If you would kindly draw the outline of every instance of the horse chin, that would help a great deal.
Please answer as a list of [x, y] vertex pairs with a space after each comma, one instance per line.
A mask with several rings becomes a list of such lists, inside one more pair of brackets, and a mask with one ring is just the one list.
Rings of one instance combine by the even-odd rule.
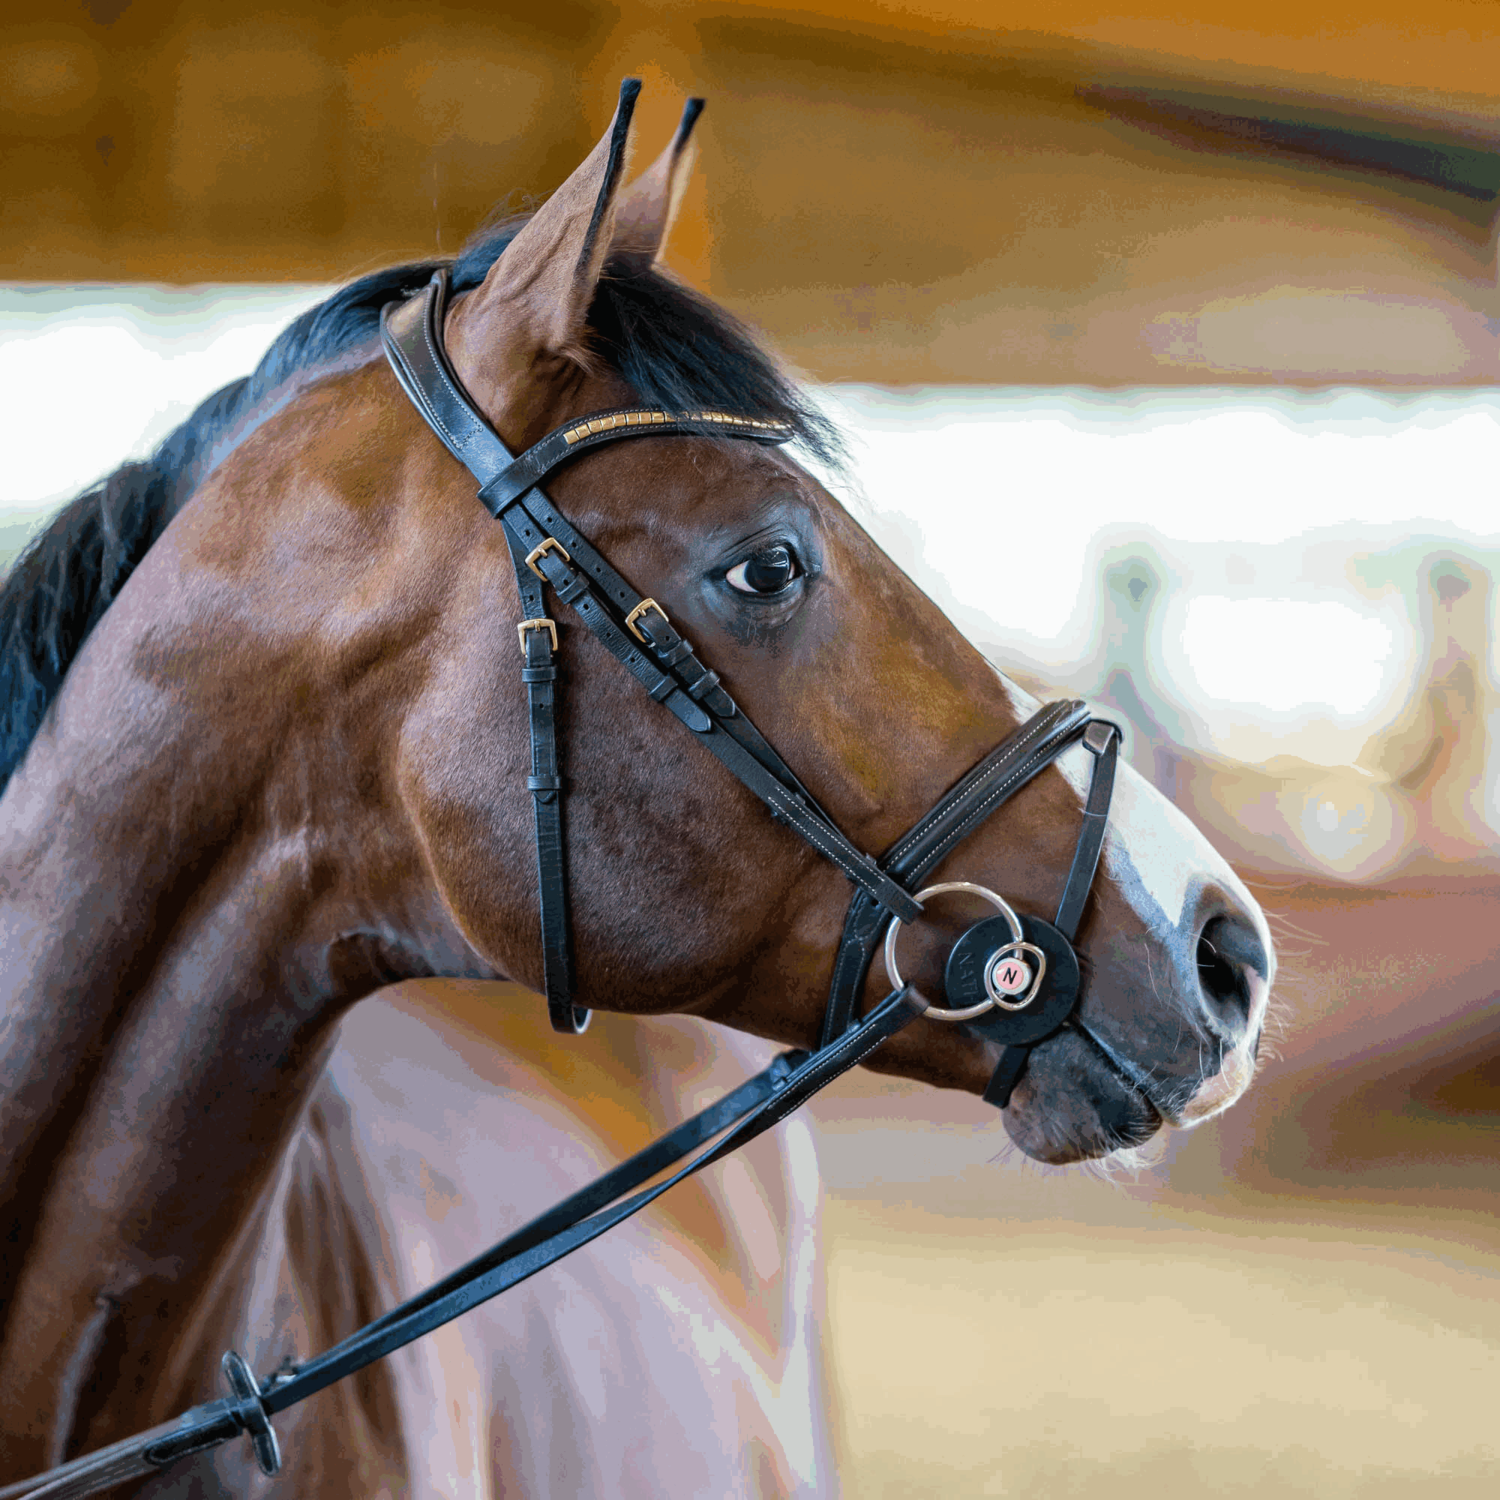
[[1159, 1111], [1076, 1034], [1065, 1030], [1036, 1047], [1002, 1117], [1010, 1139], [1025, 1155], [1045, 1164], [1063, 1165], [1096, 1159], [1139, 1148], [1156, 1135], [1164, 1122]]

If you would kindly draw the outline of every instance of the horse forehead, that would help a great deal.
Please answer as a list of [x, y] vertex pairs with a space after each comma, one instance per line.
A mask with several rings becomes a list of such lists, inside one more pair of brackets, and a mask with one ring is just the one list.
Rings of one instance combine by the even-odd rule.
[[822, 503], [833, 503], [795, 458], [778, 447], [706, 435], [699, 437], [660, 437], [613, 444], [594, 455], [600, 465], [580, 464], [576, 471], [566, 469], [552, 480], [559, 501], [582, 529], [625, 519], [665, 537], [678, 534], [683, 541], [707, 528], [714, 533], [739, 531], [758, 512], [791, 502], [800, 505], [809, 517], [822, 514]]
[[793, 455], [780, 446], [707, 436], [700, 440], [662, 444], [666, 456], [680, 457], [683, 472], [690, 474], [705, 498], [727, 498], [737, 507], [774, 496], [793, 496], [808, 504], [819, 487]]

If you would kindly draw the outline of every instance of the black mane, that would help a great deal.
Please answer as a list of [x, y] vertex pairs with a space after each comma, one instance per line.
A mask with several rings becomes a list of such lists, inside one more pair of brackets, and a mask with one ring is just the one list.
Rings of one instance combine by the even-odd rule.
[[[439, 261], [391, 268], [360, 278], [298, 318], [281, 333], [253, 373], [208, 397], [144, 462], [127, 464], [68, 504], [24, 551], [0, 584], [0, 792], [24, 755], [84, 640], [165, 527], [224, 453], [215, 450], [238, 423], [296, 372], [321, 366], [377, 335], [380, 308], [421, 289]], [[837, 461], [838, 436], [737, 321], [703, 297], [658, 271], [608, 266], [589, 317], [593, 348], [647, 403], [675, 411], [703, 407], [790, 423], [803, 445], [824, 461]], [[450, 265], [454, 293], [476, 287], [525, 221], [517, 218], [480, 236]]]

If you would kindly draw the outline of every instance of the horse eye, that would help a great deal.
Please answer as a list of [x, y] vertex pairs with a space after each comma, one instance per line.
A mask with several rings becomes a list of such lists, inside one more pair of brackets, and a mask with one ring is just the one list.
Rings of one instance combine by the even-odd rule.
[[741, 592], [754, 595], [773, 595], [786, 589], [802, 572], [795, 556], [787, 546], [778, 544], [763, 549], [729, 570], [725, 576], [730, 586]]

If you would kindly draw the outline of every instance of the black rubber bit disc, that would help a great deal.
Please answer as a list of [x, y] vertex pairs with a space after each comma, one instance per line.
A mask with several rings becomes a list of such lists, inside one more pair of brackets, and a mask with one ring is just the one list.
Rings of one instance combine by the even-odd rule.
[[[1027, 915], [1020, 916], [1024, 940], [1040, 949], [1047, 957], [1047, 971], [1040, 991], [1024, 1010], [1012, 1011], [996, 1008], [964, 1024], [977, 1035], [1006, 1046], [1037, 1043], [1057, 1030], [1072, 1012], [1079, 994], [1080, 974], [1076, 953], [1064, 935], [1048, 921]], [[945, 972], [945, 997], [950, 1008], [963, 1008], [977, 1003], [987, 997], [982, 974], [991, 957], [1013, 940], [1010, 926], [1002, 916], [986, 918], [968, 929], [951, 949]]]

